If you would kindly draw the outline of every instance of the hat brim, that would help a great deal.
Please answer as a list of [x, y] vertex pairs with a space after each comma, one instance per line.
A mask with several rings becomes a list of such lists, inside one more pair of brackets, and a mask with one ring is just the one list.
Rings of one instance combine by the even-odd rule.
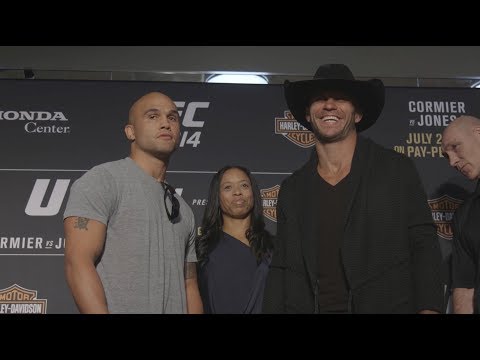
[[312, 131], [311, 125], [306, 119], [306, 114], [307, 108], [316, 97], [323, 91], [338, 91], [344, 93], [352, 98], [360, 108], [362, 112], [362, 119], [356, 125], [358, 132], [366, 130], [375, 123], [384, 107], [385, 95], [385, 89], [382, 81], [378, 79], [374, 79], [366, 81], [354, 80], [332, 79], [316, 79], [293, 82], [285, 81], [284, 86], [285, 99], [290, 110], [294, 118], [308, 130]]

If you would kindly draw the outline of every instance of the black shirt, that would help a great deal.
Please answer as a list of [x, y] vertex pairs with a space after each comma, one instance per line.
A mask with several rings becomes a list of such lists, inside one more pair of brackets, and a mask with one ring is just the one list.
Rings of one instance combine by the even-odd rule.
[[316, 199], [315, 203], [314, 216], [316, 224], [316, 234], [318, 234], [317, 250], [317, 274], [318, 308], [320, 313], [346, 313], [348, 310], [348, 290], [342, 263], [340, 250], [342, 245], [345, 220], [350, 192], [351, 185], [349, 174], [334, 186], [328, 183], [317, 173], [312, 195]]
[[480, 190], [480, 181], [475, 191], [455, 212], [452, 223], [453, 227], [452, 254], [452, 288], [474, 288], [474, 313], [480, 313], [480, 298], [479, 294], [480, 288]]
[[264, 288], [269, 267], [269, 259], [258, 263], [250, 247], [228, 234], [222, 232], [218, 244], [209, 254], [207, 263], [199, 270], [199, 286], [205, 313], [241, 314], [252, 313], [261, 313]]

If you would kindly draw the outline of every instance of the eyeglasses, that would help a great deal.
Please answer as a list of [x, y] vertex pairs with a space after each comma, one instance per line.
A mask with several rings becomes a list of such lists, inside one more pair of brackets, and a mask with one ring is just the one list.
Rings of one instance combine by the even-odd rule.
[[[164, 203], [167, 215], [170, 222], [174, 223], [174, 220], [178, 217], [180, 205], [178, 200], [175, 196], [175, 189], [170, 185], [164, 182], [161, 182], [162, 186], [164, 190]], [[171, 206], [167, 200], [169, 197]]]

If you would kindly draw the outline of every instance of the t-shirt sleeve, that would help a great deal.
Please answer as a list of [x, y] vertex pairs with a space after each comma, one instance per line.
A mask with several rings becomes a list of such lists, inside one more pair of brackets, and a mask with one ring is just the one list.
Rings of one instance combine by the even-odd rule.
[[187, 243], [186, 252], [186, 262], [197, 262], [197, 259], [195, 245], [195, 239], [196, 235], [195, 226], [195, 221], [193, 213], [190, 208], [189, 214], [190, 228], [189, 238]]
[[115, 182], [111, 174], [107, 171], [99, 167], [94, 167], [80, 178], [74, 182], [71, 187], [69, 196], [64, 214], [64, 219], [73, 216], [86, 218], [96, 220], [106, 225], [113, 211], [115, 202]]

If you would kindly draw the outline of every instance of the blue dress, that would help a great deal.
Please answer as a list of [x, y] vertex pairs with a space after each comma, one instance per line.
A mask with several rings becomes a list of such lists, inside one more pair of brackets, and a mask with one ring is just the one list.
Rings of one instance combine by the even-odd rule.
[[258, 264], [251, 248], [232, 236], [222, 232], [218, 244], [209, 255], [208, 262], [199, 270], [199, 286], [205, 313], [236, 314], [250, 314], [261, 313], [264, 288], [269, 268], [270, 256]]

